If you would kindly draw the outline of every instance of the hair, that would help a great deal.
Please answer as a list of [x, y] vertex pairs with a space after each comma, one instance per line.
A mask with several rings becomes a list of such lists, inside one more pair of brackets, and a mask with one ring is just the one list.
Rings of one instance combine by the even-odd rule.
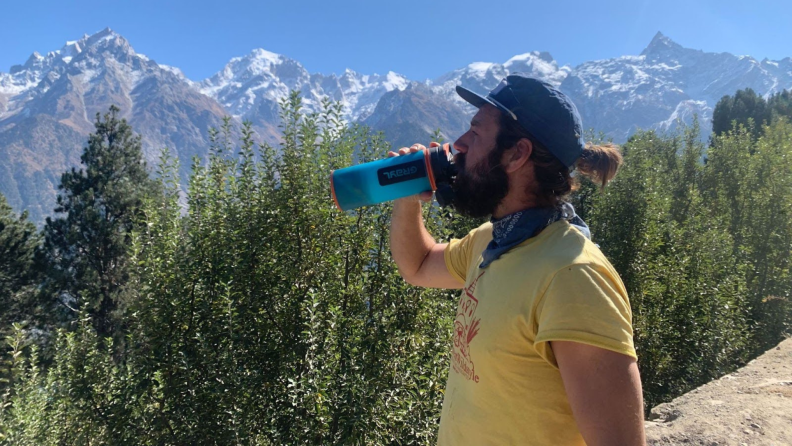
[[522, 138], [527, 138], [533, 145], [532, 153], [529, 159], [533, 162], [535, 179], [538, 184], [538, 190], [530, 190], [531, 194], [536, 196], [537, 204], [544, 207], [555, 207], [561, 202], [566, 200], [571, 192], [575, 191], [579, 186], [577, 175], [573, 176], [572, 172], [576, 169], [579, 174], [588, 178], [602, 189], [614, 178], [623, 161], [619, 146], [610, 143], [598, 145], [587, 143], [582, 154], [571, 168], [568, 168], [559, 160], [542, 144], [514, 120], [502, 113], [500, 117], [500, 127], [495, 146], [501, 151], [513, 146]]

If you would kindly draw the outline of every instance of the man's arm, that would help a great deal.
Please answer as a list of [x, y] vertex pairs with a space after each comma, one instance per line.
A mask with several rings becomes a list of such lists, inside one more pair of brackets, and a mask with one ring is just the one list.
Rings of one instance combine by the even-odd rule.
[[578, 427], [584, 439], [589, 446], [607, 445], [612, 446], [623, 446], [645, 445], [642, 391], [640, 378], [636, 360], [629, 356], [581, 343], [562, 341], [552, 341], [551, 347], [561, 373], [565, 389]]
[[[400, 275], [410, 284], [423, 287], [455, 289], [462, 289], [464, 285], [449, 272], [445, 264], [444, 255], [446, 244], [438, 244], [425, 228], [421, 211], [421, 201], [431, 201], [431, 191], [423, 194], [395, 200], [391, 221], [390, 242], [392, 255], [398, 267]], [[399, 154], [404, 154], [421, 150], [423, 146], [415, 145], [410, 148], [400, 149]], [[395, 152], [390, 152], [389, 156], [397, 156]]]

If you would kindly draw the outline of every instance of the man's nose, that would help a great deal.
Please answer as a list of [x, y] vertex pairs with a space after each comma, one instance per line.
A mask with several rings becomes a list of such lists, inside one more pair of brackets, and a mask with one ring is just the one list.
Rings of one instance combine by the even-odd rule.
[[463, 137], [461, 137], [455, 141], [452, 146], [455, 150], [461, 153], [466, 153], [468, 149], [467, 145], [463, 142]]

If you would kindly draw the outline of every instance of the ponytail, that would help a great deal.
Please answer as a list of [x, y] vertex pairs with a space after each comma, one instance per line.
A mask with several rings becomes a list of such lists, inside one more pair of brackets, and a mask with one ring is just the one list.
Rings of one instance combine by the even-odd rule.
[[583, 153], [577, 161], [575, 165], [580, 174], [591, 179], [594, 183], [599, 184], [601, 189], [605, 187], [615, 176], [623, 161], [621, 153], [618, 146], [610, 143], [599, 145], [595, 145], [588, 143], [585, 147]]

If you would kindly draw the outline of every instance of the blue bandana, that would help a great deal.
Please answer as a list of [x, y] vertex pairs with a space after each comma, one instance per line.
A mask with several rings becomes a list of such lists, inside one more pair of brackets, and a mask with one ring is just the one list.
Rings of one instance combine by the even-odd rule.
[[546, 227], [559, 220], [565, 220], [582, 232], [584, 236], [590, 239], [590, 231], [585, 222], [576, 214], [572, 205], [564, 202], [559, 208], [531, 208], [513, 213], [502, 218], [492, 220], [493, 232], [493, 238], [482, 254], [483, 258], [480, 268], [485, 268], [503, 254], [524, 241], [539, 234]]

